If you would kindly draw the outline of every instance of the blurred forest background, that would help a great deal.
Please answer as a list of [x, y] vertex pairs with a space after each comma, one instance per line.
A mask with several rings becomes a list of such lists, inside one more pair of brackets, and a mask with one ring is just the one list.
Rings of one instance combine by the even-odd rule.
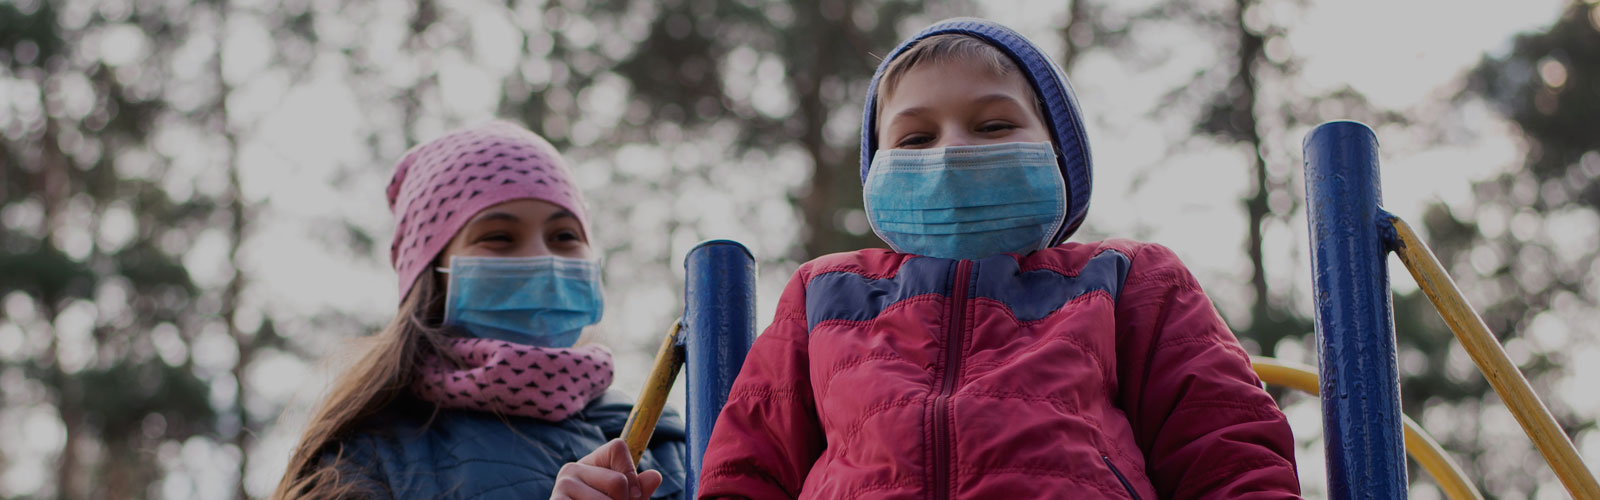
[[[1118, 235], [1163, 242], [1185, 257], [1251, 352], [1313, 362], [1300, 141], [1321, 120], [1351, 118], [1370, 123], [1383, 142], [1388, 209], [1417, 223], [1591, 463], [1600, 465], [1600, 401], [1591, 385], [1600, 381], [1600, 43], [1600, 6], [1592, 0], [1542, 0], [1467, 7], [1450, 2], [1283, 0], [1022, 0], [1011, 2], [868, 0], [539, 0], [383, 2], [344, 0], [0, 0], [0, 498], [255, 498], [269, 493], [346, 340], [375, 331], [393, 313], [396, 295], [386, 252], [391, 222], [382, 194], [393, 163], [410, 146], [451, 128], [499, 117], [524, 123], [564, 149], [587, 193], [608, 278], [607, 340], [619, 354], [619, 388], [637, 390], [663, 328], [681, 307], [682, 255], [698, 240], [724, 236], [746, 242], [760, 259], [761, 313], [769, 317], [781, 286], [799, 262], [829, 252], [879, 245], [860, 209], [856, 143], [862, 95], [878, 58], [900, 38], [941, 17], [978, 14], [1011, 24], [1052, 52], [1072, 76], [1088, 115], [1097, 163], [1094, 205], [1079, 241]], [[1492, 498], [1565, 498], [1564, 491], [1404, 271], [1393, 268], [1405, 411], [1436, 436]], [[1313, 399], [1285, 393], [1281, 401], [1295, 426], [1307, 496], [1324, 494], [1319, 410]], [[1412, 469], [1413, 498], [1440, 497], [1425, 473]]]

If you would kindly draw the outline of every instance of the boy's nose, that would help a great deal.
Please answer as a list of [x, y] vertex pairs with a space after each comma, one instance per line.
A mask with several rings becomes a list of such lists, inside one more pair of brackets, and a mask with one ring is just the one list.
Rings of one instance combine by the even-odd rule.
[[945, 133], [934, 147], [943, 147], [966, 146], [978, 144], [977, 138], [963, 130], [958, 130]]

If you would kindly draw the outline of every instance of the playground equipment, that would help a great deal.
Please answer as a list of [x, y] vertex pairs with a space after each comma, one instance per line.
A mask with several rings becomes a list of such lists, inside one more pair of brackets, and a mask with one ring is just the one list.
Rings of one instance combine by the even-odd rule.
[[[1405, 222], [1381, 209], [1376, 137], [1368, 127], [1357, 122], [1339, 121], [1322, 124], [1307, 136], [1304, 146], [1320, 376], [1310, 368], [1259, 356], [1251, 362], [1264, 383], [1285, 386], [1321, 396], [1329, 499], [1406, 498], [1406, 456], [1408, 451], [1453, 500], [1482, 499], [1481, 495], [1442, 448], [1400, 411], [1399, 382], [1386, 255], [1394, 250], [1574, 498], [1582, 500], [1600, 500], [1600, 487], [1565, 433], [1430, 251]], [[687, 275], [685, 316], [668, 333], [644, 392], [629, 419], [625, 433], [631, 450], [643, 450], [680, 364], [688, 364], [689, 473], [687, 488], [693, 494], [710, 432], [755, 335], [754, 310], [754, 263], [747, 249], [735, 242], [720, 240], [700, 244], [686, 258]]]
[[755, 337], [755, 264], [751, 253], [741, 244], [727, 240], [713, 240], [696, 245], [686, 256], [685, 308], [683, 317], [672, 326], [660, 350], [650, 377], [625, 426], [624, 437], [637, 462], [648, 441], [680, 365], [687, 367], [688, 476], [685, 485], [690, 494], [696, 491], [698, 475], [712, 428]]
[[[1405, 449], [1438, 483], [1447, 498], [1454, 500], [1482, 500], [1483, 496], [1467, 478], [1461, 469], [1429, 435], [1425, 433], [1417, 423], [1402, 414]], [[1315, 368], [1264, 357], [1252, 358], [1252, 366], [1264, 383], [1279, 385], [1315, 395], [1320, 395], [1319, 381]]]
[[1308, 218], [1310, 226], [1319, 363], [1330, 498], [1404, 498], [1406, 493], [1405, 447], [1401, 445], [1401, 414], [1391, 299], [1385, 255], [1394, 250], [1574, 498], [1600, 500], [1600, 489], [1571, 442], [1480, 318], [1473, 311], [1430, 250], [1403, 220], [1381, 209], [1377, 140], [1371, 129], [1357, 122], [1338, 121], [1322, 124], [1310, 133], [1304, 143]]

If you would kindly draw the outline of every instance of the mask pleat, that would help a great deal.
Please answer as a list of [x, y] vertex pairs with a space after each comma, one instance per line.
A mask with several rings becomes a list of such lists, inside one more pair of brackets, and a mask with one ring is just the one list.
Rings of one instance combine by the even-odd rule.
[[457, 257], [451, 258], [446, 309], [446, 323], [476, 336], [541, 347], [568, 347], [575, 343], [583, 328], [598, 322], [603, 313], [599, 261], [550, 256], [528, 257]]
[[865, 209], [875, 231], [899, 251], [943, 258], [977, 259], [1004, 252], [1030, 252], [1042, 247], [1065, 218], [1065, 186], [1050, 143], [1016, 143], [917, 150], [890, 150], [877, 153], [864, 187]]

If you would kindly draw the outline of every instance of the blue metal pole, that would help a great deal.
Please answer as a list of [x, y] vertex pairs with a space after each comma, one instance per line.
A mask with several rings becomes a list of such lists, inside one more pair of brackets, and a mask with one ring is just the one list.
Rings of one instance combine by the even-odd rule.
[[752, 254], [741, 244], [728, 240], [715, 240], [702, 243], [689, 251], [686, 260], [684, 331], [686, 353], [688, 441], [689, 464], [686, 486], [691, 498], [697, 493], [698, 475], [714, 423], [726, 402], [729, 391], [742, 366], [756, 334], [755, 287], [755, 264]]
[[1320, 375], [1329, 493], [1329, 499], [1405, 499], [1407, 480], [1391, 297], [1386, 261], [1389, 239], [1380, 232], [1380, 180], [1376, 136], [1366, 125], [1348, 120], [1322, 123], [1305, 138], [1304, 151]]

